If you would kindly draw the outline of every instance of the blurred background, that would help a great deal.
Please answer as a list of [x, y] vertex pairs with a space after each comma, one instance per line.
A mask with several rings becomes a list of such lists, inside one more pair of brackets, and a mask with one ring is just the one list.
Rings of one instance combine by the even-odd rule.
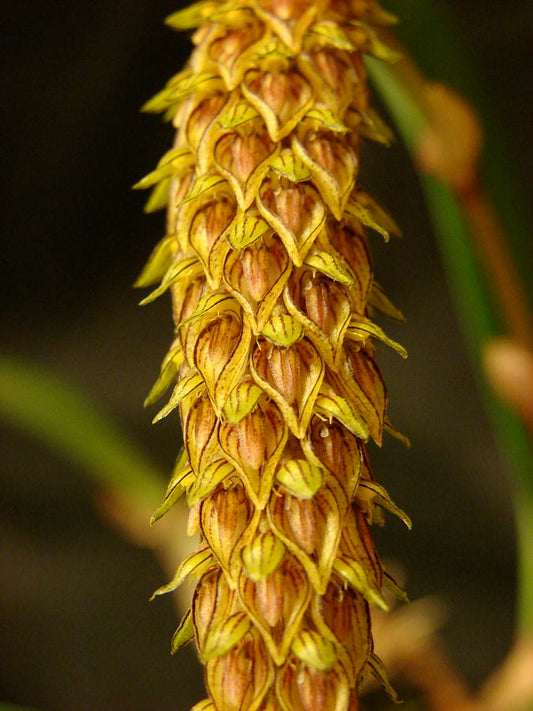
[[[7, 0], [3, 5], [2, 115], [3, 165], [1, 173], [2, 261], [0, 328], [4, 353], [36, 362], [91, 394], [148, 452], [164, 472], [170, 471], [181, 439], [175, 417], [151, 427], [154, 411], [141, 408], [173, 334], [168, 298], [138, 309], [139, 294], [130, 287], [163, 230], [163, 215], [143, 216], [144, 194], [132, 192], [129, 187], [150, 170], [172, 143], [171, 127], [138, 110], [186, 60], [190, 40], [163, 27], [163, 18], [180, 6], [168, 0]], [[511, 641], [514, 610], [515, 554], [507, 472], [495, 447], [467, 357], [418, 185], [403, 148], [367, 147], [362, 182], [390, 210], [404, 230], [404, 238], [385, 245], [373, 236], [377, 279], [408, 318], [407, 326], [384, 325], [390, 336], [407, 346], [410, 356], [407, 362], [381, 348], [380, 358], [389, 386], [391, 419], [414, 443], [410, 452], [388, 437], [383, 450], [370, 452], [376, 476], [414, 520], [412, 533], [392, 518], [378, 536], [381, 556], [404, 567], [410, 599], [437, 593], [444, 600], [449, 616], [442, 633], [447, 648], [471, 684], [477, 685], [503, 657]], [[81, 472], [7, 425], [0, 433], [0, 646], [0, 699], [30, 705], [45, 711], [184, 710], [203, 697], [201, 674], [190, 647], [173, 658], [168, 652], [177, 617], [168, 596], [147, 604], [152, 591], [167, 579], [151, 555], [123, 540], [94, 507], [92, 485]], [[485, 99], [505, 129], [512, 161], [526, 194], [533, 193], [533, 153], [530, 131], [533, 121], [533, 5], [527, 0], [502, 3], [496, 0], [445, 0], [442, 7], [454, 17], [458, 38], [479, 70]], [[444, 77], [455, 48], [432, 58], [432, 78]], [[389, 3], [406, 22], [417, 22], [414, 2]], [[429, 37], [439, 27], [420, 28]]]

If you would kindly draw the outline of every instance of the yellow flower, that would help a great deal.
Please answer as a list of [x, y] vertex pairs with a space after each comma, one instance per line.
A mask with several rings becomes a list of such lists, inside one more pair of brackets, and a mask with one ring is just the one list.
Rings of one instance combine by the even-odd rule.
[[365, 225], [388, 239], [396, 224], [357, 183], [362, 136], [388, 143], [390, 133], [370, 107], [362, 52], [386, 58], [391, 53], [380, 39], [379, 27], [393, 21], [373, 0], [204, 0], [169, 17], [172, 28], [197, 29], [191, 61], [144, 108], [163, 113], [177, 128], [175, 146], [137, 187], [154, 187], [147, 210], [168, 205], [168, 233], [155, 250], [137, 283], [140, 287], [161, 282], [144, 303], [170, 289], [177, 334], [148, 401], [153, 402], [176, 380], [173, 392], [159, 419], [178, 407], [186, 442], [156, 519], [185, 491], [191, 508], [189, 533], [200, 530], [200, 549], [182, 563], [173, 581], [158, 592], [172, 590], [190, 576], [199, 579], [192, 605], [173, 638], [174, 650], [194, 638], [205, 667], [209, 698], [196, 706], [196, 711], [313, 711], [357, 709], [357, 687], [368, 673], [384, 679], [383, 667], [373, 653], [368, 604], [386, 607], [381, 588], [387, 580], [373, 545], [368, 526], [386, 507], [407, 520], [370, 473], [365, 444], [369, 438], [380, 444], [387, 422], [385, 385], [374, 359], [373, 339], [384, 341], [406, 355], [369, 317], [374, 309], [400, 316], [374, 281]]

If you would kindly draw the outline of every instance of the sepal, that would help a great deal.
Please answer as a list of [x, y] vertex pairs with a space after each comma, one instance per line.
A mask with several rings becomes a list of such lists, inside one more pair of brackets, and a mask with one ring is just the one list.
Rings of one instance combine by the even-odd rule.
[[276, 473], [276, 478], [278, 482], [282, 484], [289, 493], [301, 499], [311, 499], [321, 487], [324, 481], [324, 473], [322, 468], [310, 463], [304, 459], [293, 459], [286, 462], [280, 467]]
[[347, 558], [337, 558], [333, 564], [333, 570], [338, 574], [357, 591], [361, 593], [367, 600], [381, 609], [387, 611], [389, 608], [380, 590], [374, 584], [367, 574], [364, 566], [358, 560]]
[[245, 612], [238, 612], [219, 622], [209, 629], [201, 651], [202, 659], [204, 663], [217, 658], [225, 654], [237, 645], [250, 629], [251, 623], [250, 619]]
[[298, 659], [306, 665], [322, 672], [326, 672], [331, 670], [337, 661], [337, 656], [334, 645], [317, 632], [313, 630], [304, 628], [296, 635], [291, 646], [291, 650]]
[[170, 266], [177, 247], [174, 235], [166, 235], [158, 244], [154, 249], [149, 258], [141, 273], [134, 284], [135, 289], [150, 286], [160, 280], [164, 275]]
[[242, 558], [246, 574], [252, 581], [257, 583], [263, 581], [276, 570], [281, 563], [284, 557], [286, 549], [285, 545], [271, 531], [267, 531], [255, 537], [242, 551]]
[[395, 222], [381, 206], [369, 195], [358, 189], [351, 197], [346, 207], [348, 214], [359, 220], [366, 226], [371, 228], [377, 232], [383, 237], [385, 241], [389, 241], [390, 235], [401, 236], [401, 231]]
[[151, 596], [150, 601], [158, 596], [175, 590], [190, 576], [199, 577], [205, 573], [213, 563], [213, 558], [209, 548], [204, 548], [193, 553], [183, 560], [171, 581], [167, 584], [157, 589]]
[[219, 3], [212, 0], [202, 0], [190, 6], [173, 13], [165, 19], [165, 24], [175, 30], [189, 30], [194, 29], [200, 25], [219, 7]]
[[182, 619], [171, 640], [171, 654], [174, 654], [189, 643], [193, 641], [194, 637], [194, 629], [191, 610], [189, 609]]

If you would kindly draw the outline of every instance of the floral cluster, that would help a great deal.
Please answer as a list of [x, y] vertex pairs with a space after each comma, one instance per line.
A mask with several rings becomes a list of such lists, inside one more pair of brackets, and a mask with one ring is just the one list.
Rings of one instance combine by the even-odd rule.
[[393, 55], [381, 38], [381, 29], [395, 20], [372, 0], [203, 0], [167, 19], [175, 29], [196, 29], [191, 60], [144, 108], [161, 113], [177, 127], [175, 145], [137, 186], [153, 188], [147, 209], [168, 206], [167, 234], [158, 245], [138, 281], [138, 286], [158, 285], [144, 303], [170, 290], [177, 334], [147, 402], [155, 402], [173, 382], [171, 398], [156, 420], [179, 408], [185, 444], [156, 520], [185, 492], [190, 509], [189, 533], [200, 532], [199, 549], [182, 562], [173, 580], [158, 592], [171, 591], [188, 578], [198, 579], [193, 601], [172, 640], [176, 650], [194, 638], [205, 669], [208, 698], [195, 706], [196, 711], [340, 711], [358, 708], [358, 686], [369, 673], [387, 683], [381, 662], [373, 652], [369, 605], [385, 608], [384, 585], [400, 593], [378, 559], [368, 527], [388, 509], [408, 521], [372, 476], [365, 447], [370, 438], [380, 445], [384, 429], [395, 433], [386, 415], [386, 389], [374, 356], [374, 340], [382, 341], [406, 355], [370, 318], [376, 309], [398, 320], [401, 315], [374, 280], [365, 227], [387, 238], [398, 229], [390, 217], [358, 183], [361, 141], [365, 137], [387, 144], [391, 134], [370, 105], [362, 54], [388, 59]]

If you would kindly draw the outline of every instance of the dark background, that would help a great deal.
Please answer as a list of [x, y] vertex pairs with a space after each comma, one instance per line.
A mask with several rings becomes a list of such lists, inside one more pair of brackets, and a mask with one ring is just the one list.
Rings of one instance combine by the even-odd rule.
[[[144, 197], [129, 187], [151, 168], [172, 143], [171, 129], [153, 117], [140, 114], [137, 108], [182, 66], [189, 51], [188, 39], [163, 28], [162, 19], [176, 8], [176, 2], [137, 0], [76, 2], [71, 0], [13, 0], [3, 3], [2, 118], [3, 159], [1, 172], [2, 262], [0, 326], [4, 352], [40, 363], [85, 389], [111, 413], [169, 471], [180, 441], [175, 418], [151, 428], [152, 413], [142, 410], [142, 400], [151, 385], [171, 337], [170, 308], [165, 299], [141, 310], [131, 285], [163, 229], [163, 217], [142, 215]], [[513, 634], [514, 548], [507, 475], [495, 449], [464, 350], [434, 242], [415, 179], [401, 146], [367, 150], [364, 184], [381, 199], [404, 228], [405, 237], [385, 247], [374, 238], [377, 278], [410, 319], [407, 327], [388, 326], [389, 334], [407, 346], [411, 357], [405, 362], [383, 350], [381, 361], [389, 383], [392, 421], [414, 442], [410, 452], [388, 438], [383, 452], [372, 452], [376, 476], [414, 520], [411, 534], [393, 519], [380, 537], [382, 556], [401, 561], [407, 572], [410, 598], [439, 593], [450, 610], [443, 633], [447, 647], [472, 684], [478, 684], [503, 656]], [[192, 651], [169, 657], [169, 640], [177, 621], [169, 598], [147, 604], [147, 598], [166, 578], [149, 554], [122, 541], [94, 510], [90, 485], [80, 472], [8, 427], [1, 432], [0, 497], [0, 557], [0, 699], [33, 705], [46, 711], [185, 710], [203, 695]], [[455, 15], [459, 37], [475, 60], [485, 85], [485, 97], [510, 138], [510, 155], [527, 194], [531, 194], [533, 165], [530, 131], [533, 121], [533, 7], [529, 1], [449, 0], [443, 5]], [[408, 17], [413, 5], [405, 0], [396, 9]], [[433, 60], [446, 68], [446, 55]]]

